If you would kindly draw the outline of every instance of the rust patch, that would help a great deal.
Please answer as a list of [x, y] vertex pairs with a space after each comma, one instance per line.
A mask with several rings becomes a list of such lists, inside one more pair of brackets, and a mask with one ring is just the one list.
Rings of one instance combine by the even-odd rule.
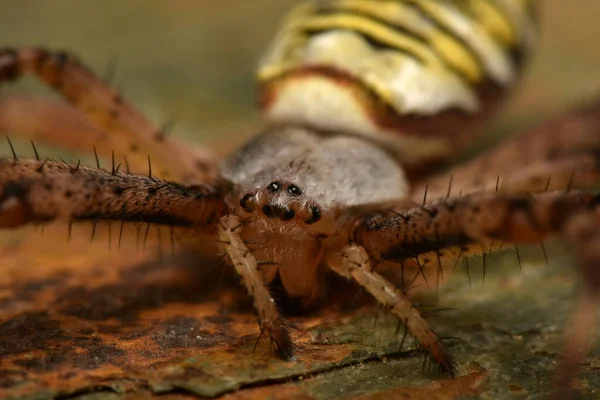
[[282, 384], [274, 386], [254, 388], [236, 392], [227, 395], [223, 397], [223, 400], [261, 400], [265, 399], [274, 400], [312, 400], [316, 398], [300, 387], [289, 384]]
[[[262, 340], [254, 350], [259, 331], [251, 304], [237, 279], [221, 278], [222, 266], [187, 256], [170, 258], [170, 249], [162, 249], [162, 261], [157, 251], [157, 240], [148, 239], [146, 252], [142, 250], [135, 228], [126, 229], [119, 249], [108, 250], [108, 227], [97, 227], [90, 246], [91, 226], [73, 227], [71, 243], [68, 243], [65, 226], [45, 227], [45, 232], [14, 233], [10, 245], [0, 249], [3, 272], [0, 276], [0, 398], [30, 396], [48, 398], [99, 388], [121, 393], [151, 388], [153, 392], [185, 391], [203, 396], [216, 396], [251, 383], [275, 378], [282, 379], [313, 370], [325, 370], [346, 359], [354, 349], [352, 344], [328, 345], [328, 357], [323, 357], [324, 345], [313, 342], [308, 328], [322, 323], [324, 315], [308, 316], [297, 323], [300, 330], [292, 332], [300, 348], [296, 360], [287, 362], [276, 359], [267, 341]], [[173, 254], [186, 254], [180, 247]]]

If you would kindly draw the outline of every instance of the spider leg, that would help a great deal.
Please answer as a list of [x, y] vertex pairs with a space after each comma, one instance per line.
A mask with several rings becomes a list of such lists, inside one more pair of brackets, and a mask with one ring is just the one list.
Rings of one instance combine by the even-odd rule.
[[[57, 91], [73, 106], [84, 113], [90, 126], [79, 134], [88, 133], [97, 129], [103, 133], [94, 135], [100, 140], [94, 144], [108, 156], [113, 150], [120, 159], [126, 156], [131, 165], [145, 166], [149, 155], [155, 165], [156, 176], [191, 183], [210, 182], [217, 178], [218, 170], [216, 158], [207, 151], [189, 146], [166, 136], [162, 130], [156, 127], [132, 107], [115, 91], [69, 54], [61, 52], [51, 52], [40, 48], [0, 49], [0, 84], [16, 80], [26, 74], [32, 74]], [[27, 119], [47, 118], [48, 125], [60, 123], [81, 124], [81, 120], [74, 120], [72, 111], [65, 107], [44, 105], [38, 102], [31, 110], [34, 114], [28, 114]], [[39, 137], [53, 143], [63, 144], [68, 139], [60, 137], [62, 131], [42, 127], [38, 132]], [[3, 118], [13, 119], [20, 116], [11, 117], [6, 111]], [[90, 146], [84, 150], [91, 151]]]
[[[371, 259], [403, 263], [417, 257], [423, 268], [441, 263], [447, 266], [455, 265], [460, 257], [488, 253], [495, 243], [498, 247], [529, 243], [537, 243], [552, 235], [563, 235], [572, 245], [581, 262], [584, 290], [569, 326], [573, 332], [566, 337], [564, 356], [559, 366], [557, 382], [561, 384], [571, 380], [590, 340], [600, 303], [600, 218], [600, 195], [577, 192], [556, 191], [534, 195], [511, 195], [477, 194], [451, 199], [445, 199], [395, 215], [377, 224], [364, 223], [358, 226], [354, 234], [355, 242], [367, 249]], [[459, 249], [458, 257], [445, 256], [443, 252], [450, 249]], [[434, 256], [441, 253], [440, 258]]]
[[242, 225], [238, 217], [230, 215], [221, 218], [218, 230], [220, 240], [224, 243], [225, 249], [254, 302], [254, 306], [258, 314], [258, 320], [261, 330], [261, 335], [266, 334], [270, 338], [273, 348], [282, 358], [287, 359], [292, 357], [294, 350], [294, 345], [290, 337], [284, 320], [280, 314], [272, 297], [259, 272], [257, 261], [245, 244], [240, 236]]
[[569, 111], [501, 144], [471, 161], [454, 167], [439, 175], [430, 177], [414, 184], [411, 198], [420, 204], [426, 187], [429, 201], [449, 197], [455, 197], [476, 192], [494, 193], [499, 192], [514, 194], [535, 193], [562, 189], [569, 187], [573, 189], [590, 187], [600, 180], [600, 103], [600, 97], [586, 106]]
[[376, 298], [378, 302], [399, 318], [424, 350], [432, 357], [442, 370], [449, 373], [453, 376], [456, 374], [456, 366], [452, 359], [441, 343], [440, 339], [430, 326], [419, 310], [405, 293], [397, 288], [382, 276], [372, 270], [368, 253], [362, 246], [350, 245], [344, 248], [340, 254], [330, 256], [328, 260], [328, 267], [341, 276], [354, 280]]
[[69, 150], [89, 153], [95, 145], [101, 154], [110, 154], [111, 149], [107, 148], [106, 132], [99, 128], [93, 126], [83, 115], [70, 105], [62, 102], [54, 102], [40, 97], [19, 95], [12, 96], [1, 96], [0, 101], [0, 132], [9, 133], [13, 136], [27, 138], [37, 142], [45, 142]]
[[107, 220], [150, 223], [178, 227], [199, 228], [209, 226], [226, 213], [226, 206], [222, 194], [206, 185], [186, 186], [154, 178], [126, 173], [114, 170], [108, 171], [72, 164], [43, 160], [29, 160], [28, 159], [0, 159], [0, 228], [13, 228], [29, 223], [42, 223], [57, 220], [73, 222]]

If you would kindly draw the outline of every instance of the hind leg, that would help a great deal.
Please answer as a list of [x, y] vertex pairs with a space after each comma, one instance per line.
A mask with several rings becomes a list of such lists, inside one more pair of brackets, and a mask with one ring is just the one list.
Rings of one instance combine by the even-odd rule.
[[[69, 54], [52, 52], [38, 48], [0, 49], [0, 83], [14, 81], [27, 74], [32, 74], [57, 91], [70, 103], [71, 107], [47, 104], [38, 100], [4, 100], [3, 105], [8, 108], [1, 114], [5, 122], [13, 121], [13, 127], [21, 128], [28, 125], [14, 124], [15, 118], [37, 121], [38, 138], [57, 144], [73, 143], [69, 147], [83, 145], [90, 152], [89, 142], [93, 140], [95, 146], [105, 155], [110, 155], [114, 151], [119, 162], [126, 157], [129, 164], [138, 167], [148, 165], [148, 158], [152, 159], [153, 173], [157, 176], [189, 183], [214, 181], [218, 175], [217, 158], [205, 150], [191, 147], [166, 136], [163, 130], [155, 126], [128, 103], [115, 91]], [[85, 121], [75, 115], [74, 108], [85, 116]], [[24, 105], [28, 106], [27, 115], [21, 115]], [[90, 134], [90, 139], [81, 139], [76, 136]], [[67, 126], [65, 138], [61, 128], [63, 124]], [[26, 102], [19, 106], [15, 101]], [[79, 128], [84, 131], [76, 133]]]

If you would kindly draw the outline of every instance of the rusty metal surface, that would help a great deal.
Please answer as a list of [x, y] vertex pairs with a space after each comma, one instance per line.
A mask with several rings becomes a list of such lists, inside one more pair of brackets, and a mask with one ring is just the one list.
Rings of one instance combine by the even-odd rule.
[[[450, 346], [460, 366], [460, 376], [455, 380], [422, 370], [422, 358], [406, 349], [399, 353], [394, 320], [381, 317], [373, 324], [374, 308], [327, 307], [310, 316], [292, 318], [301, 330], [292, 332], [300, 348], [296, 361], [278, 361], [264, 340], [252, 351], [259, 331], [249, 301], [235, 279], [221, 281], [221, 266], [203, 261], [192, 255], [171, 260], [167, 234], [164, 238], [162, 262], [156, 251], [156, 238], [148, 242], [146, 251], [137, 250], [135, 232], [126, 234], [118, 252], [113, 230], [113, 246], [109, 252], [106, 227], [100, 227], [90, 246], [91, 226], [75, 229], [69, 244], [65, 226], [17, 232], [0, 233], [0, 398], [53, 399], [149, 399], [189, 400], [214, 394], [229, 399], [432, 398], [533, 398], [544, 393], [560, 350], [565, 320], [576, 290], [575, 265], [554, 245], [546, 244], [551, 268], [545, 268], [539, 249], [521, 250], [524, 271], [520, 272], [513, 252], [489, 259], [487, 280], [482, 285], [476, 261], [471, 263], [472, 288], [462, 267], [439, 295], [440, 305], [461, 309], [435, 318], [439, 333], [461, 338]], [[2, 46], [41, 45], [74, 51], [101, 74], [114, 59], [118, 61], [115, 84], [145, 114], [157, 122], [175, 118], [178, 123], [175, 134], [208, 144], [222, 154], [260, 127], [252, 98], [254, 64], [285, 9], [300, 1], [288, 0], [148, 2], [135, 0], [106, 2], [99, 8], [91, 2], [30, 0], [18, 2], [1, 0], [0, 39]], [[542, 12], [542, 43], [520, 91], [495, 134], [482, 139], [486, 146], [536, 119], [561, 109], [598, 89], [597, 12], [600, 4], [592, 0], [545, 0]], [[596, 344], [588, 356], [578, 383], [582, 398], [598, 398], [600, 350]], [[30, 90], [27, 82], [15, 88], [2, 87], [1, 94]], [[44, 155], [55, 154], [40, 148]]]
[[[441, 305], [460, 308], [460, 312], [444, 313], [435, 320], [441, 335], [451, 335], [462, 339], [450, 345], [460, 365], [460, 376], [456, 380], [422, 368], [422, 357], [406, 347], [400, 353], [393, 318], [381, 315], [374, 321], [375, 309], [365, 304], [352, 312], [337, 305], [327, 306], [313, 315], [291, 318], [299, 329], [292, 334], [300, 348], [294, 361], [277, 360], [265, 340], [253, 350], [259, 333], [253, 311], [242, 287], [233, 279], [221, 278], [222, 265], [200, 260], [196, 255], [180, 256], [182, 249], [175, 249], [176, 258], [171, 258], [171, 248], [163, 243], [161, 260], [156, 251], [157, 241], [149, 239], [146, 250], [141, 249], [134, 230], [127, 229], [119, 250], [114, 237], [109, 251], [107, 228], [99, 226], [90, 245], [91, 226], [75, 227], [69, 243], [64, 225], [11, 236], [0, 252], [3, 270], [0, 276], [0, 398], [143, 398], [166, 393], [177, 399], [226, 395], [226, 399], [292, 398], [323, 399], [343, 397], [366, 399], [395, 398], [452, 399], [465, 395], [485, 397], [544, 393], [559, 353], [563, 325], [575, 287], [571, 281], [572, 263], [559, 255], [549, 269], [524, 262], [524, 272], [514, 271], [514, 253], [495, 256], [495, 274], [489, 272], [484, 284], [477, 282], [470, 288], [463, 273], [440, 291]], [[580, 383], [584, 396], [592, 396], [600, 385], [596, 372], [600, 362], [598, 348], [589, 355]], [[473, 278], [478, 268], [471, 264]]]
[[[107, 239], [98, 231], [91, 247], [87, 230], [85, 239], [74, 231], [71, 243], [67, 244], [65, 230], [47, 229], [42, 238], [34, 234], [4, 249], [1, 253], [3, 272], [0, 285], [0, 397], [40, 396], [51, 397], [93, 387], [124, 391], [134, 388], [150, 388], [156, 392], [183, 389], [205, 396], [212, 396], [235, 389], [242, 385], [267, 379], [280, 379], [296, 374], [328, 369], [332, 364], [350, 362], [356, 346], [345, 344], [328, 346], [312, 343], [308, 332], [293, 335], [302, 348], [295, 363], [275, 360], [266, 343], [260, 343], [255, 353], [253, 348], [259, 333], [255, 318], [243, 291], [223, 285], [217, 289], [219, 268], [212, 268], [212, 277], [197, 275], [191, 270], [174, 266], [172, 261], [159, 261], [150, 250], [136, 256], [126, 239], [119, 250], [107, 251]], [[321, 325], [322, 316], [301, 321], [301, 326]]]

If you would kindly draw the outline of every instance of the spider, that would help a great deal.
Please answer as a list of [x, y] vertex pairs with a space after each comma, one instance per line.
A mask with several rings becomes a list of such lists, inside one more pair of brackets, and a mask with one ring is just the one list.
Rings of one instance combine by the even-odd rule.
[[[534, 26], [530, 2], [517, 0], [492, 3], [465, 2], [461, 7], [424, 1], [335, 1], [305, 3], [292, 12], [261, 62], [258, 73], [261, 90], [261, 106], [268, 122], [264, 131], [221, 162], [209, 152], [166, 136], [71, 55], [39, 48], [3, 49], [0, 53], [0, 82], [13, 81], [32, 73], [60, 93], [104, 133], [95, 150], [113, 158], [110, 170], [40, 158], [34, 146], [36, 159], [10, 158], [0, 160], [0, 228], [55, 221], [116, 221], [180, 227], [214, 234], [252, 298], [261, 330], [280, 357], [289, 358], [295, 352], [288, 325], [270, 291], [278, 286], [298, 309], [310, 309], [327, 295], [327, 275], [332, 273], [356, 282], [399, 320], [441, 370], [455, 376], [457, 367], [446, 347], [408, 295], [408, 290], [429, 275], [452, 270], [460, 259], [526, 243], [538, 243], [550, 235], [564, 235], [580, 258], [585, 290], [573, 315], [574, 334], [568, 337], [557, 381], [560, 386], [570, 381], [583, 354], [594, 319], [600, 277], [594, 269], [599, 257], [597, 224], [599, 196], [583, 190], [598, 183], [598, 103], [574, 111], [533, 130], [472, 161], [439, 173], [433, 167], [462, 149], [514, 82], [532, 45]], [[67, 140], [59, 131], [48, 131], [43, 140], [60, 145]], [[147, 175], [131, 174], [129, 170], [148, 164]]]

